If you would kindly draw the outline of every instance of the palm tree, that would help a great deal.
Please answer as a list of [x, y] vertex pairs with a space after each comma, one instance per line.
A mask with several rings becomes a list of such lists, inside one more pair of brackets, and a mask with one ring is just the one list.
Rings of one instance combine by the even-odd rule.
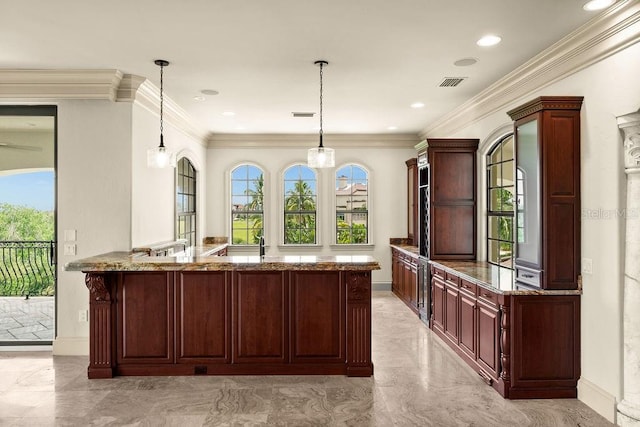
[[285, 243], [315, 243], [316, 202], [313, 190], [304, 180], [298, 179], [295, 183], [293, 188], [287, 192], [285, 200]]
[[254, 212], [248, 215], [248, 221], [250, 221], [252, 230], [252, 243], [258, 243], [259, 239], [263, 234], [263, 211], [264, 189], [264, 179], [263, 174], [260, 174], [254, 184], [254, 188], [245, 190], [245, 194], [251, 198], [249, 203], [246, 208], [247, 211]]

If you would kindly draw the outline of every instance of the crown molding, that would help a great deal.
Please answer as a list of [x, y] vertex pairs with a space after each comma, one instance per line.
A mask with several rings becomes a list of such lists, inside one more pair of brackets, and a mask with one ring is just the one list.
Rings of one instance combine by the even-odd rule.
[[39, 99], [43, 100], [54, 99], [80, 99], [115, 100], [117, 91], [123, 76], [122, 72], [118, 70], [38, 70], [0, 69], [0, 98], [23, 99]]
[[[148, 80], [140, 76], [130, 75], [126, 75], [123, 79], [124, 84], [121, 91], [118, 91], [118, 95], [123, 95], [116, 100], [119, 102], [132, 102], [141, 106], [153, 114], [159, 117], [160, 111], [160, 89]], [[188, 136], [194, 139], [203, 146], [207, 147], [207, 139], [209, 132], [195, 123], [193, 119], [175, 102], [170, 98], [165, 95], [163, 109], [163, 120]]]
[[[312, 148], [318, 144], [318, 134], [238, 134], [220, 133], [210, 135], [208, 139], [208, 148]], [[328, 134], [324, 133], [324, 145], [333, 148], [389, 148], [400, 149], [413, 148], [420, 138], [415, 134]]]
[[421, 131], [419, 135], [422, 139], [435, 136], [446, 137], [490, 115], [503, 109], [518, 100], [534, 93], [547, 86], [610, 56], [640, 41], [640, 2], [636, 0], [625, 0], [611, 7], [507, 75], [455, 109], [445, 115]]

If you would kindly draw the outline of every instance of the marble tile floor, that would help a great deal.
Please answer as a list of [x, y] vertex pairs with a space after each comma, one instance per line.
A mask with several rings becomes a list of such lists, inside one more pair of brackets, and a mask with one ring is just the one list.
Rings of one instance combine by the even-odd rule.
[[391, 292], [373, 292], [373, 353], [376, 374], [371, 378], [349, 378], [342, 376], [266, 376], [124, 377], [102, 380], [87, 380], [86, 375], [87, 357], [53, 357], [48, 353], [0, 353], [0, 426], [252, 426], [257, 425], [280, 426], [520, 426], [605, 426], [612, 425], [577, 399], [507, 401], [489, 387], [436, 337]]

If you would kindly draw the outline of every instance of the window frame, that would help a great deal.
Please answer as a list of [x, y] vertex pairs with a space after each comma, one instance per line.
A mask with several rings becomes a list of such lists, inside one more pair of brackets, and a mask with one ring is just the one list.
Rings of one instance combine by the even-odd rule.
[[[230, 168], [228, 175], [228, 193], [229, 201], [227, 206], [229, 217], [228, 225], [230, 239], [229, 240], [229, 245], [239, 247], [254, 247], [259, 245], [259, 242], [251, 243], [248, 240], [250, 235], [247, 234], [247, 242], [243, 243], [234, 243], [234, 217], [239, 214], [242, 215], [254, 215], [258, 212], [262, 217], [262, 236], [266, 237], [266, 204], [267, 198], [266, 194], [267, 186], [267, 177], [264, 168], [254, 163], [248, 162], [244, 162], [235, 165]], [[234, 180], [233, 173], [240, 167], [255, 168], [259, 171], [258, 177], [262, 176], [262, 210], [258, 211], [254, 210], [248, 210], [236, 211], [233, 209], [234, 203], [234, 196], [245, 196], [250, 197], [246, 194], [242, 195], [234, 195], [234, 181], [247, 181], [247, 186], [245, 191], [249, 190], [249, 182], [255, 181], [249, 178], [249, 169], [247, 169], [247, 174], [245, 180]], [[247, 233], [250, 229], [247, 223]]]
[[[486, 202], [485, 210], [486, 220], [486, 233], [485, 242], [487, 263], [497, 268], [509, 270], [511, 276], [514, 269], [515, 249], [515, 233], [516, 185], [515, 154], [515, 145], [514, 133], [510, 132], [496, 140], [487, 151], [485, 156], [486, 184], [485, 192]], [[508, 188], [512, 188], [512, 207], [511, 211], [505, 210], [492, 210], [492, 190], [504, 190]], [[503, 181], [498, 185], [492, 186], [492, 167], [496, 166], [500, 166], [500, 177], [504, 176], [503, 169], [504, 165], [510, 162], [512, 167], [513, 185], [505, 185]], [[491, 223], [494, 218], [498, 221], [505, 219], [511, 219], [510, 235], [511, 239], [491, 237]], [[510, 262], [505, 263], [500, 260], [497, 263], [491, 259], [491, 248], [492, 243], [500, 245], [508, 242], [511, 246]], [[509, 158], [503, 158], [503, 148], [511, 139], [512, 149], [512, 156]], [[499, 149], [500, 151], [500, 160], [493, 162], [490, 157]]]
[[[356, 162], [346, 162], [336, 167], [332, 175], [332, 192], [331, 196], [333, 200], [332, 236], [332, 243], [331, 245], [333, 249], [347, 248], [358, 247], [356, 248], [370, 247], [374, 246], [373, 240], [372, 223], [372, 199], [373, 199], [371, 190], [372, 186], [372, 174], [371, 169], [360, 163]], [[363, 211], [354, 209], [338, 211], [338, 201], [336, 191], [338, 188], [338, 172], [346, 167], [355, 167], [360, 169], [364, 172], [367, 185], [366, 206], [364, 213], [366, 216], [366, 242], [362, 243], [339, 243], [338, 238], [338, 216], [343, 215], [362, 215]], [[353, 182], [353, 172], [349, 178]]]
[[[175, 230], [174, 234], [176, 239], [187, 239], [187, 247], [197, 245], [198, 219], [198, 215], [197, 210], [199, 205], [197, 200], [198, 194], [198, 172], [193, 163], [188, 157], [184, 156], [179, 159], [176, 165], [174, 178], [175, 178], [174, 184]], [[178, 203], [179, 196], [192, 198], [193, 206], [193, 210], [180, 210]], [[188, 218], [191, 225], [190, 230], [180, 233], [180, 218]], [[190, 185], [186, 187], [188, 191], [192, 188], [191, 192], [185, 192], [185, 185], [182, 186], [182, 192], [179, 192], [179, 183], [182, 176], [183, 180], [189, 178]], [[187, 166], [193, 171], [193, 176], [186, 175], [180, 171], [186, 161]]]
[[[316, 169], [308, 167], [306, 163], [302, 162], [298, 162], [287, 165], [282, 171], [280, 175], [280, 204], [281, 208], [280, 225], [280, 244], [281, 248], [302, 247], [315, 247], [320, 246], [320, 218], [319, 211], [320, 199], [320, 183], [319, 174]], [[315, 199], [315, 211], [304, 210], [294, 211], [286, 211], [287, 196], [286, 191], [286, 182], [291, 180], [286, 180], [285, 178], [288, 171], [296, 167], [302, 167], [306, 168], [313, 174], [315, 183], [315, 192], [313, 196]], [[312, 211], [315, 218], [314, 224], [315, 228], [314, 233], [314, 243], [286, 243], [287, 229], [287, 213], [307, 214]], [[300, 175], [295, 181], [302, 180]]]

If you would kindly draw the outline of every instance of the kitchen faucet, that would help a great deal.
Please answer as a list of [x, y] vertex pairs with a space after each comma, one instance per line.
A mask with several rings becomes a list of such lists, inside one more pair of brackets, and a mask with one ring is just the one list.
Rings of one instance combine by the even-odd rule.
[[259, 254], [261, 258], [263, 258], [265, 254], [265, 240], [263, 236], [260, 236], [259, 243]]

